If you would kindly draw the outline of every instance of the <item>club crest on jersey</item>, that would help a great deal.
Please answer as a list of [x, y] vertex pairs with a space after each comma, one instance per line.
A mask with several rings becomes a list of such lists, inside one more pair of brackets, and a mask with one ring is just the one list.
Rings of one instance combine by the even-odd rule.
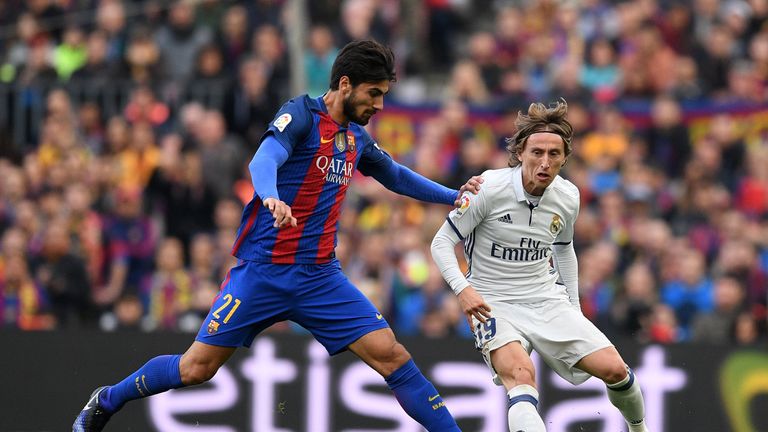
[[292, 116], [288, 113], [285, 113], [281, 115], [274, 121], [273, 125], [282, 133], [287, 126], [292, 120]]
[[550, 232], [554, 235], [555, 235], [560, 232], [560, 231], [563, 227], [563, 225], [562, 220], [561, 220], [559, 215], [555, 214], [553, 217], [549, 227]]
[[220, 324], [216, 321], [215, 320], [211, 320], [207, 326], [207, 330], [208, 334], [213, 334], [217, 332]]
[[338, 150], [340, 152], [344, 152], [346, 149], [346, 143], [345, 134], [341, 132], [340, 132], [335, 135], [335, 146]]
[[350, 152], [354, 153], [356, 149], [356, 146], [355, 137], [353, 134], [349, 134], [348, 136], [347, 134], [347, 147], [349, 151]]

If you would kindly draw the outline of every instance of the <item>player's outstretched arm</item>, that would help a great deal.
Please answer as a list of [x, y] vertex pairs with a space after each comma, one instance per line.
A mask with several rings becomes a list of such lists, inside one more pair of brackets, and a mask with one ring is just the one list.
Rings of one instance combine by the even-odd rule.
[[458, 191], [446, 187], [423, 176], [402, 165], [395, 162], [388, 156], [360, 167], [362, 173], [373, 177], [388, 189], [399, 194], [407, 196], [423, 201], [458, 206], [461, 194], [465, 191], [478, 192], [482, 177], [473, 177]]

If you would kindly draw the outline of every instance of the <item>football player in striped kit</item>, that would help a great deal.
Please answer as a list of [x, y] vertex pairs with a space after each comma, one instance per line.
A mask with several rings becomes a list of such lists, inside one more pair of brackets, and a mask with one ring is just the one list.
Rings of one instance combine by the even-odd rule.
[[[579, 191], [573, 184], [558, 175], [572, 149], [573, 130], [567, 119], [567, 103], [561, 101], [549, 107], [540, 103], [531, 104], [527, 113], [518, 115], [516, 135], [508, 139], [509, 167], [483, 172], [484, 186], [477, 195], [463, 194], [460, 207], [452, 211], [432, 242], [432, 255], [444, 277], [456, 295], [475, 336], [475, 344], [493, 373], [494, 381], [508, 391], [508, 419], [510, 431], [540, 432], [546, 429], [537, 409], [538, 395], [535, 385], [535, 370], [530, 354], [534, 349], [554, 371], [573, 384], [580, 384], [592, 375], [606, 382], [609, 400], [620, 410], [632, 432], [646, 431], [643, 399], [638, 381], [610, 341], [581, 313], [578, 290], [578, 266], [573, 244], [574, 226], [579, 210]], [[462, 274], [453, 246], [463, 241], [468, 273]]]
[[284, 104], [262, 138], [260, 146], [249, 166], [255, 191], [254, 197], [245, 209], [232, 252], [239, 260], [223, 281], [221, 290], [192, 345], [183, 355], [157, 356], [116, 385], [97, 388], [73, 424], [73, 432], [101, 431], [110, 417], [128, 401], [209, 380], [239, 346], [250, 346], [256, 335], [276, 322], [290, 319], [309, 330], [331, 355], [350, 350], [382, 376], [404, 410], [429, 431], [452, 432], [460, 430], [435, 387], [422, 374], [403, 345], [399, 344], [383, 315], [344, 275], [334, 253], [339, 216], [349, 183], [356, 170], [375, 179], [394, 192], [428, 202], [457, 205], [464, 191], [476, 193], [482, 180], [474, 177], [458, 191], [440, 185], [395, 162], [371, 137], [363, 127], [384, 106], [384, 97], [395, 78], [393, 54], [389, 48], [371, 40], [351, 42], [341, 50], [332, 67], [330, 90], [320, 97], [299, 96]]

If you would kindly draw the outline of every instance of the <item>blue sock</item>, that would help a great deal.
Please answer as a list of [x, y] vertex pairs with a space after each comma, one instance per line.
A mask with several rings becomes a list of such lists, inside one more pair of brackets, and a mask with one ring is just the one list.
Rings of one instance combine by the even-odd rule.
[[411, 359], [385, 379], [396, 398], [407, 414], [422, 425], [430, 432], [461, 432], [435, 388], [423, 375]]
[[149, 360], [146, 364], [117, 384], [111, 386], [99, 394], [99, 403], [106, 412], [113, 413], [121, 409], [126, 402], [164, 392], [168, 390], [183, 387], [179, 366], [181, 355], [162, 355]]

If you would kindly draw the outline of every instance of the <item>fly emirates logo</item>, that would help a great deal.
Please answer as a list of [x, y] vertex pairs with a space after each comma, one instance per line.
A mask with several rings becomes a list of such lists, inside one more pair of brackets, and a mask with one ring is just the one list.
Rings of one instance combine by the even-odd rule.
[[354, 169], [354, 164], [343, 159], [336, 159], [321, 155], [315, 159], [315, 165], [325, 177], [324, 177], [326, 181], [342, 185], [348, 185], [352, 177]]

